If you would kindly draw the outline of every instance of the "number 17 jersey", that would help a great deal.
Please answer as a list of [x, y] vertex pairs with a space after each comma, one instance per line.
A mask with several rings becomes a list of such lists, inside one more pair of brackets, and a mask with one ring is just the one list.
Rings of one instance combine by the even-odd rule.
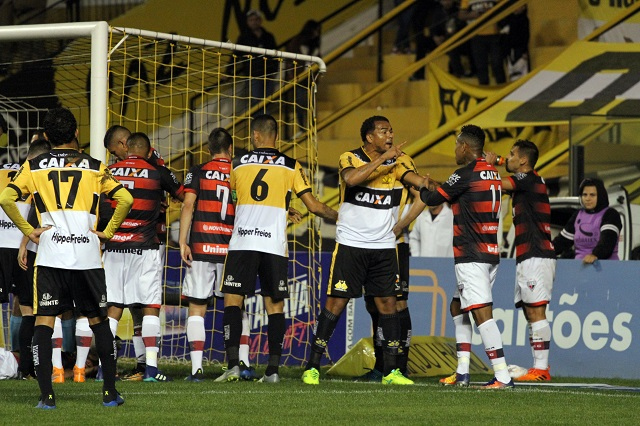
[[33, 197], [41, 227], [52, 227], [41, 234], [35, 265], [58, 268], [83, 270], [102, 268], [100, 241], [97, 235], [92, 232], [96, 227], [99, 202], [99, 195], [103, 193], [110, 197], [122, 187], [103, 163], [83, 153], [70, 149], [55, 149], [26, 162], [9, 184], [21, 197], [30, 193]]
[[236, 210], [235, 223], [228, 251], [239, 250], [257, 251], [282, 256], [288, 256], [287, 237], [286, 233], [288, 209], [293, 191], [298, 197], [311, 190], [304, 170], [296, 160], [281, 153], [274, 148], [260, 148], [233, 159], [230, 180], [231, 189], [236, 191]]

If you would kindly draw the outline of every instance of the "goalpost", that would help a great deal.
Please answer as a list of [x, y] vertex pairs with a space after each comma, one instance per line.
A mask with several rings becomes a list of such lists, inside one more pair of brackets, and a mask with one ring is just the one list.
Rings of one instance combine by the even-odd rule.
[[[320, 185], [318, 176], [315, 92], [317, 76], [326, 70], [321, 58], [136, 29], [110, 27], [104, 22], [87, 23], [0, 27], [0, 43], [30, 40], [55, 40], [63, 49], [50, 57], [25, 59], [25, 65], [10, 78], [17, 78], [22, 71], [31, 72], [32, 68], [51, 67], [57, 102], [73, 111], [78, 119], [81, 146], [89, 142], [91, 156], [109, 162], [102, 140], [107, 127], [115, 124], [146, 133], [169, 167], [181, 181], [190, 167], [208, 160], [207, 136], [214, 127], [226, 127], [233, 136], [235, 153], [251, 149], [250, 116], [266, 111], [277, 119], [279, 132], [278, 149], [305, 165], [316, 196]], [[291, 297], [284, 307], [288, 327], [283, 350], [283, 364], [300, 365], [309, 350], [310, 328], [320, 307], [320, 290], [321, 280], [319, 219], [307, 216], [302, 224], [289, 231], [290, 254], [289, 283]], [[180, 286], [184, 273], [176, 243], [180, 203], [172, 202], [167, 213], [169, 231], [166, 240], [166, 264], [163, 284], [166, 304], [162, 312], [163, 328], [162, 357], [184, 360], [189, 351], [186, 339], [186, 308], [179, 306]], [[246, 306], [251, 320], [251, 348], [252, 362], [266, 363], [267, 340], [265, 330], [267, 320], [260, 296], [248, 298]], [[214, 301], [207, 314], [207, 340], [204, 356], [210, 361], [223, 361], [222, 301]], [[275, 72], [259, 77], [263, 87], [272, 87], [274, 92], [256, 92], [254, 80], [243, 72], [249, 64], [264, 70], [276, 68]], [[121, 338], [130, 338], [128, 325], [123, 320], [118, 331]], [[305, 212], [303, 204], [294, 198], [291, 206]], [[131, 344], [125, 342], [125, 353], [132, 354]]]

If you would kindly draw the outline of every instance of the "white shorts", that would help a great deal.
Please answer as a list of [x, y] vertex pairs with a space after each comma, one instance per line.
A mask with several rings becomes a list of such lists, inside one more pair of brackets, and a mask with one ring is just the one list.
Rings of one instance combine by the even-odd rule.
[[547, 258], [530, 258], [521, 262], [516, 265], [516, 275], [514, 297], [514, 302], [517, 307], [521, 307], [523, 303], [532, 306], [538, 306], [548, 304], [551, 299], [554, 278], [555, 276], [556, 260]]
[[103, 258], [107, 290], [107, 303], [113, 305], [141, 305], [149, 307], [160, 308], [161, 304], [163, 263], [162, 264], [160, 250], [154, 249], [141, 250], [131, 249], [132, 250], [104, 251]]
[[193, 261], [191, 267], [187, 266], [184, 280], [182, 286], [182, 296], [188, 298], [205, 300], [211, 297], [215, 294], [218, 298], [224, 296], [219, 290], [223, 273], [224, 263], [215, 263], [200, 261]]
[[459, 298], [461, 302], [461, 310], [466, 311], [488, 305], [492, 303], [492, 288], [497, 274], [498, 266], [486, 263], [464, 263], [455, 265], [455, 269], [457, 284], [454, 294], [454, 298]]

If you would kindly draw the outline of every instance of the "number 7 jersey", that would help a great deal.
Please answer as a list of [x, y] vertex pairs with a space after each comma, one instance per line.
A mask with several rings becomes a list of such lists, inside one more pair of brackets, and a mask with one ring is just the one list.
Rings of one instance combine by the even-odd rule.
[[103, 163], [83, 153], [70, 149], [54, 149], [49, 152], [25, 162], [10, 184], [20, 197], [32, 194], [41, 227], [52, 226], [50, 229], [41, 234], [36, 261], [36, 265], [58, 268], [83, 270], [102, 268], [99, 237], [92, 232], [96, 226], [100, 192], [110, 197], [122, 187]]
[[231, 189], [236, 191], [236, 210], [235, 223], [228, 251], [239, 250], [257, 251], [282, 256], [288, 256], [287, 237], [286, 233], [288, 209], [293, 191], [299, 197], [303, 194], [311, 191], [305, 172], [296, 160], [281, 153], [274, 148], [260, 148], [233, 159], [230, 180]]

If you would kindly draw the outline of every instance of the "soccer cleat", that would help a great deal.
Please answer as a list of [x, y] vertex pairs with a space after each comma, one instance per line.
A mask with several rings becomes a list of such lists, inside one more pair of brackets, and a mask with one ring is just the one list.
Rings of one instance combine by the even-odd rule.
[[387, 385], [411, 385], [415, 383], [403, 375], [399, 369], [394, 369], [386, 376], [382, 378], [381, 383]]
[[173, 379], [165, 375], [159, 370], [157, 368], [147, 367], [146, 371], [142, 381], [147, 382], [169, 382], [173, 381]]
[[254, 367], [249, 367], [243, 362], [241, 360], [239, 365], [240, 371], [240, 377], [242, 380], [251, 381], [255, 381], [259, 378], [255, 371]]
[[550, 375], [549, 368], [545, 369], [540, 369], [530, 368], [526, 374], [519, 377], [515, 379], [515, 381], [522, 382], [547, 381], [551, 381], [551, 377]]
[[302, 379], [303, 383], [310, 385], [318, 385], [319, 383], [319, 371], [315, 368], [310, 368], [312, 369], [305, 370], [302, 376]]
[[503, 383], [499, 381], [498, 381], [496, 377], [494, 377], [494, 378], [485, 384], [481, 386], [478, 387], [478, 389], [488, 390], [499, 389], [511, 389], [515, 388], [515, 386], [513, 380], [510, 380], [509, 383]]
[[214, 380], [214, 382], [233, 382], [237, 381], [240, 377], [240, 369], [237, 365], [232, 368], [225, 370], [223, 374]]
[[116, 393], [116, 398], [114, 399], [109, 399], [108, 391], [102, 391], [104, 392], [103, 397], [103, 406], [108, 407], [116, 407], [124, 404], [125, 401], [123, 397], [117, 392]]
[[52, 383], [57, 383], [55, 384], [64, 383], [65, 380], [64, 375], [64, 370], [63, 368], [59, 368], [53, 367], [52, 379]]
[[383, 375], [380, 371], [374, 368], [368, 372], [363, 375], [359, 376], [354, 379], [354, 381], [360, 381], [377, 382], [381, 382]]
[[86, 380], [85, 372], [85, 368], [81, 368], [75, 365], [74, 364], [73, 373], [73, 381], [77, 383], [84, 383]]
[[142, 381], [144, 377], [144, 372], [133, 372], [125, 375], [122, 379], [124, 381], [133, 381], [137, 382], [138, 381]]
[[21, 371], [19, 371], [17, 376], [16, 379], [19, 380], [28, 380], [26, 381], [32, 380], [36, 380], [35, 376], [29, 373], [26, 373], [26, 374]]
[[199, 368], [196, 372], [196, 373], [190, 375], [184, 379], [185, 381], [196, 382], [201, 382], [204, 380], [204, 376], [202, 368]]
[[274, 373], [274, 374], [268, 376], [264, 375], [261, 379], [258, 380], [258, 382], [263, 383], [279, 383], [280, 381], [280, 379], [278, 373]]
[[455, 386], [468, 387], [470, 380], [470, 373], [461, 374], [456, 372], [450, 376], [440, 379], [439, 383], [444, 386]]
[[41, 396], [35, 408], [39, 409], [50, 410], [55, 409], [56, 407], [54, 400], [53, 395], [49, 395], [49, 400], [52, 401], [52, 404], [45, 404], [43, 399]]

